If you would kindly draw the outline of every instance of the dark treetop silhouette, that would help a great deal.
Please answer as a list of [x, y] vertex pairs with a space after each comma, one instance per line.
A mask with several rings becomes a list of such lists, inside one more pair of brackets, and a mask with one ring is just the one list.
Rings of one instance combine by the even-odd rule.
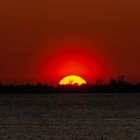
[[89, 84], [84, 84], [80, 86], [77, 86], [77, 84], [73, 85], [62, 85], [52, 86], [45, 84], [40, 83], [36, 84], [19, 84], [21, 85], [13, 84], [0, 84], [0, 93], [114, 93], [121, 92], [125, 93], [132, 92], [140, 92], [140, 82], [139, 82], [136, 84], [132, 84], [125, 81], [125, 76], [123, 75], [119, 75], [117, 79], [111, 79], [109, 84], [105, 84], [102, 78], [98, 78], [96, 82], [97, 83], [93, 85]]

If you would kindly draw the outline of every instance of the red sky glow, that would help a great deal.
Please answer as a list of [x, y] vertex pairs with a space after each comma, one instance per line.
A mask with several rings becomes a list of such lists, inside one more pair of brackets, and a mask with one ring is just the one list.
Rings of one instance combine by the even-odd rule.
[[53, 51], [49, 51], [52, 53], [50, 55], [45, 57], [45, 54], [41, 61], [40, 59], [40, 64], [39, 68], [40, 68], [38, 75], [39, 73], [39, 77], [42, 77], [42, 81], [49, 83], [52, 82], [55, 84], [59, 83], [60, 80], [66, 76], [71, 75], [77, 75], [83, 77], [88, 83], [92, 83], [95, 82], [98, 77], [100, 77], [107, 78], [108, 74], [107, 68], [106, 68], [104, 62], [103, 64], [102, 58], [97, 57], [96, 52], [91, 52], [91, 50], [89, 48], [93, 45], [82, 41], [64, 41], [66, 40], [58, 42], [57, 42], [53, 44], [53, 48], [58, 48]]

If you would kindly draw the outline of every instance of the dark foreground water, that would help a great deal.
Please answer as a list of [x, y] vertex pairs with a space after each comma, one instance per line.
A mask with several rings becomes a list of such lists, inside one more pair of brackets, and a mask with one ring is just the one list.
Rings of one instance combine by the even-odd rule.
[[16, 94], [2, 94], [0, 97], [0, 140], [140, 140], [140, 94], [83, 94], [24, 94], [20, 95]]

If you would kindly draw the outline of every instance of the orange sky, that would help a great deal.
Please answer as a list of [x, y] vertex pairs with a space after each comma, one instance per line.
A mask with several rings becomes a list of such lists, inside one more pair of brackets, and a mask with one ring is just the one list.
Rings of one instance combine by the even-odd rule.
[[94, 0], [50, 0], [19, 0], [21, 1], [13, 0], [4, 0], [0, 2], [0, 74], [0, 81], [9, 82], [37, 82], [42, 78], [38, 79], [39, 75], [36, 71], [38, 71], [41, 61], [45, 61], [41, 58], [49, 58], [49, 55], [53, 55], [53, 50], [58, 50], [57, 45], [53, 48], [49, 43], [60, 39], [60, 40], [72, 38], [80, 40], [85, 40], [91, 42], [96, 45], [87, 45], [85, 48], [89, 49], [93, 55], [94, 59], [94, 54], [98, 56], [104, 63], [106, 69], [109, 69], [110, 77], [115, 77], [120, 74], [125, 74], [128, 80], [134, 82], [140, 80], [140, 58], [139, 54], [140, 50], [140, 43], [139, 39], [140, 33], [140, 0]]

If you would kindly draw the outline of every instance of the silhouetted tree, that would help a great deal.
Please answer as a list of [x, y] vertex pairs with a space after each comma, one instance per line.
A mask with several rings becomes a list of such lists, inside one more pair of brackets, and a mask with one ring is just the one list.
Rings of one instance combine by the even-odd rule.
[[99, 85], [100, 86], [104, 84], [104, 80], [102, 78], [98, 78], [96, 81], [96, 85]]
[[75, 80], [71, 79], [69, 81], [69, 85], [72, 85], [74, 81]]
[[125, 80], [125, 75], [119, 75], [118, 78], [118, 82], [124, 82]]

